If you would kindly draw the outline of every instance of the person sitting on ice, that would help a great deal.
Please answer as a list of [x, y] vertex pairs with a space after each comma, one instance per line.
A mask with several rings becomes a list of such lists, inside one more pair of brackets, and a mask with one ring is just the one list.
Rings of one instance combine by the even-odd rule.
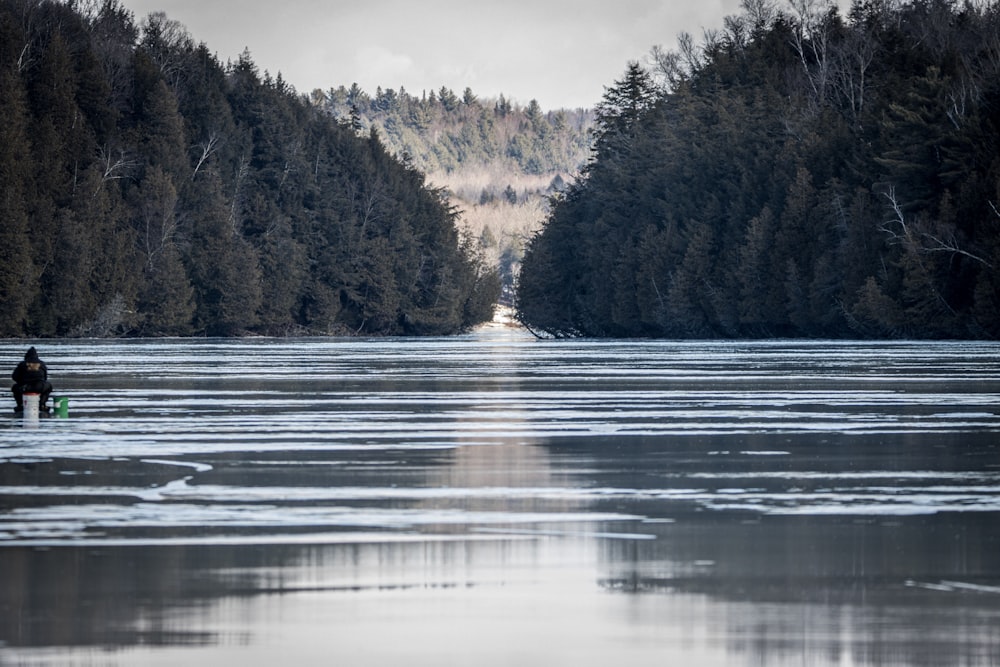
[[16, 404], [14, 412], [23, 412], [23, 394], [28, 393], [36, 393], [40, 395], [39, 408], [40, 412], [47, 412], [47, 400], [53, 389], [52, 385], [48, 380], [47, 366], [40, 359], [35, 348], [31, 346], [24, 356], [24, 360], [18, 364], [12, 374], [13, 381], [12, 390]]

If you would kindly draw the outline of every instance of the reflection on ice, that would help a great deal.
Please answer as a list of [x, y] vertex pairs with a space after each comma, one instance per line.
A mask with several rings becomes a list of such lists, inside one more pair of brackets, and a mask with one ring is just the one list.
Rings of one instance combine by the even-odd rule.
[[[70, 396], [70, 419], [43, 419], [31, 430], [15, 419], [0, 423], [0, 662], [35, 664], [126, 664], [138, 661], [213, 664], [322, 656], [351, 664], [400, 664], [387, 633], [405, 632], [407, 664], [525, 662], [513, 647], [530, 645], [535, 664], [556, 664], [572, 654], [576, 664], [785, 664], [976, 665], [1000, 658], [996, 593], [1000, 578], [1000, 346], [990, 343], [549, 341], [508, 332], [447, 339], [50, 341], [45, 355], [58, 391]], [[0, 342], [12, 359], [24, 346]]]
[[[636, 518], [632, 516], [600, 513], [557, 513], [471, 512], [452, 509], [413, 509], [326, 507], [293, 507], [261, 504], [213, 506], [180, 503], [164, 504], [137, 503], [128, 505], [78, 505], [15, 509], [0, 522], [0, 539], [7, 540], [7, 545], [100, 545], [106, 537], [118, 544], [148, 545], [150, 537], [157, 543], [189, 544], [192, 536], [176, 529], [198, 528], [197, 543], [210, 542], [209, 534], [229, 544], [242, 532], [241, 543], [256, 544], [258, 536], [247, 534], [246, 529], [262, 529], [265, 543], [279, 543], [278, 534], [293, 536], [292, 542], [300, 541], [295, 537], [303, 527], [309, 528], [314, 539], [323, 531], [338, 531], [337, 541], [370, 539], [370, 532], [359, 538], [356, 534], [344, 535], [343, 531], [360, 529], [408, 532], [427, 527], [459, 526], [482, 535], [484, 526], [624, 521]], [[505, 528], [500, 532], [525, 535], [523, 528]], [[587, 534], [586, 530], [564, 532], [564, 534]], [[225, 528], [225, 532], [215, 534], [212, 529]], [[170, 538], [161, 537], [168, 532], [174, 533]]]
[[[442, 507], [474, 507], [504, 516], [503, 506], [568, 512], [608, 503], [658, 503], [661, 515], [697, 509], [775, 514], [860, 515], [995, 511], [999, 501], [1000, 457], [991, 438], [1000, 431], [1000, 348], [986, 343], [937, 344], [582, 342], [540, 343], [519, 335], [436, 340], [257, 340], [52, 342], [47, 357], [61, 391], [71, 395], [72, 419], [42, 421], [37, 430], [21, 430], [15, 420], [2, 433], [0, 492], [39, 511], [47, 505], [28, 498], [106, 498], [127, 525], [131, 503], [163, 503], [163, 526], [189, 502], [211, 513], [213, 526], [242, 525], [241, 503], [277, 503], [282, 520], [265, 522], [279, 532], [295, 532], [298, 525], [324, 519], [332, 503], [351, 503], [358, 517], [375, 505], [432, 513]], [[578, 459], [606, 469], [636, 467], [625, 485], [603, 473], [588, 482]], [[899, 466], [899, 456], [928, 467], [924, 472]], [[26, 540], [25, 533], [7, 528], [2, 539]], [[38, 468], [58, 475], [39, 481]]]

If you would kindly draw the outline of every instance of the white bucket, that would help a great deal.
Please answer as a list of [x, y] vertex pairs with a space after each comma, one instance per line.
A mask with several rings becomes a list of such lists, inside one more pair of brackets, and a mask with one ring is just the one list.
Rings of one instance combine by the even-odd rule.
[[25, 393], [23, 396], [23, 417], [24, 421], [38, 421], [39, 417], [40, 395], [36, 393]]

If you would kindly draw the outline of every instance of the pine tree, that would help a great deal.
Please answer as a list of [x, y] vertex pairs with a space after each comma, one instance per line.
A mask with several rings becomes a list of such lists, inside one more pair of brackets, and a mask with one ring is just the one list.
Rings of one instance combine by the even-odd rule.
[[152, 167], [146, 171], [146, 176], [133, 196], [133, 206], [136, 213], [134, 224], [144, 279], [137, 298], [137, 307], [140, 331], [147, 335], [183, 335], [191, 333], [194, 310], [193, 290], [178, 247], [178, 195], [168, 175], [158, 167]]
[[[394, 159], [375, 132], [363, 137], [326, 115], [313, 100], [301, 99], [281, 77], [260, 76], [248, 53], [224, 69], [206, 46], [196, 46], [183, 26], [159, 13], [146, 20], [141, 38], [131, 15], [115, 0], [98, 3], [0, 3], [0, 215], [0, 300], [6, 315], [0, 335], [231, 335], [249, 331], [290, 332], [453, 333], [486, 316], [490, 271], [481, 271], [474, 251], [459, 242], [451, 207], [424, 183], [412, 160]], [[471, 93], [460, 103], [446, 88], [441, 95], [466, 126], [442, 145], [445, 153], [487, 149], [479, 124], [483, 114]], [[443, 108], [436, 98], [418, 103], [401, 90], [383, 92], [377, 101], [387, 114], [402, 118], [419, 109], [431, 125]], [[370, 116], [373, 101], [355, 86], [341, 95]]]
[[[27, 206], [27, 184], [29, 180], [30, 152], [26, 97], [19, 78], [14, 72], [12, 54], [6, 53], [0, 63], [0, 132], [0, 208], [3, 219], [0, 229], [0, 310], [5, 314], [0, 320], [0, 336], [19, 336], [25, 333], [29, 304], [34, 300], [37, 287], [35, 280], [36, 269], [33, 264], [29, 220]], [[0, 22], [0, 42], [9, 45], [0, 49], [7, 50], [14, 45], [13, 34]]]
[[210, 171], [206, 176], [188, 185], [185, 216], [189, 222], [190, 241], [186, 261], [196, 296], [195, 327], [208, 335], [223, 336], [238, 334], [257, 325], [262, 295], [259, 259], [255, 250], [243, 237], [239, 228], [235, 225], [223, 196], [218, 178]]
[[190, 178], [191, 169], [187, 153], [188, 140], [185, 133], [183, 120], [179, 112], [176, 97], [163, 80], [159, 80], [154, 86], [143, 105], [143, 123], [140, 129], [142, 139], [140, 146], [148, 164], [159, 168], [170, 178], [175, 187], [179, 187]]

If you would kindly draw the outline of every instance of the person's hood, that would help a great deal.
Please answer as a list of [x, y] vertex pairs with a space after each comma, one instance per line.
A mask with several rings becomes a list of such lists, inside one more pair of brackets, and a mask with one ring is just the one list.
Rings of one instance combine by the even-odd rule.
[[30, 347], [28, 351], [25, 354], [24, 358], [25, 362], [32, 363], [40, 363], [40, 360], [36, 350], [34, 347]]

